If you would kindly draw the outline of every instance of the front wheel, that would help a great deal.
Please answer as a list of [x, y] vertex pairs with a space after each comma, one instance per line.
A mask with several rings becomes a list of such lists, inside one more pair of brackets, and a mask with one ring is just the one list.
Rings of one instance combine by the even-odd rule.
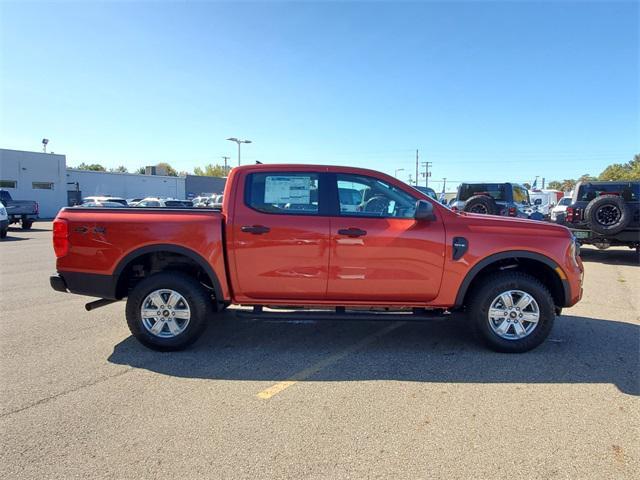
[[554, 322], [556, 308], [552, 297], [544, 285], [535, 278], [520, 272], [498, 273], [486, 278], [473, 294], [467, 307], [472, 325], [476, 333], [489, 348], [499, 352], [516, 353], [526, 352], [540, 345], [548, 337]]
[[205, 328], [207, 319], [212, 313], [212, 302], [209, 293], [197, 280], [190, 276], [179, 272], [169, 272], [156, 274], [142, 281], [134, 287], [127, 300], [126, 311], [127, 323], [132, 334], [144, 345], [154, 350], [167, 351], [180, 350], [197, 340]]

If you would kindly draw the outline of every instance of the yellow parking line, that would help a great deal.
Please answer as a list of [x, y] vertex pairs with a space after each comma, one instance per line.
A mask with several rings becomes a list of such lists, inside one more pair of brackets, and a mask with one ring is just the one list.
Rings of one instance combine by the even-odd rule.
[[308, 378], [328, 366], [337, 362], [346, 356], [372, 343], [378, 339], [405, 324], [407, 322], [396, 322], [368, 336], [356, 343], [342, 350], [291, 376], [290, 379], [277, 383], [270, 387], [258, 393], [256, 396], [262, 399], [269, 399], [279, 393], [293, 385]]

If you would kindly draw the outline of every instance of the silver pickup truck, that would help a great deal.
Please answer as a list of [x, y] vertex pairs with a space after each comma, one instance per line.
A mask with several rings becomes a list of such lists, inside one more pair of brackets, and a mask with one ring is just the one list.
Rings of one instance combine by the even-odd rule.
[[0, 190], [0, 201], [5, 207], [7, 212], [9, 224], [21, 222], [21, 228], [26, 230], [30, 229], [34, 220], [38, 218], [39, 210], [39, 206], [37, 202], [32, 200], [13, 200], [10, 193], [5, 190]]

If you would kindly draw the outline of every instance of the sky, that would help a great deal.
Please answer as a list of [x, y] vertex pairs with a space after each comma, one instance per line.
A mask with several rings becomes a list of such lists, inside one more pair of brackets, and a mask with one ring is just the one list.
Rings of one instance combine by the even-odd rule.
[[67, 164], [100, 163], [109, 168], [124, 165], [130, 169], [166, 161], [179, 171], [222, 161], [221, 156], [231, 156], [231, 165], [237, 164], [237, 147], [225, 139], [232, 136], [253, 141], [242, 149], [242, 163], [315, 163], [369, 167], [406, 179], [415, 176], [415, 155], [418, 148], [421, 162], [432, 161], [430, 185], [441, 190], [443, 177], [448, 179], [447, 191], [461, 181], [501, 181], [530, 182], [537, 176], [553, 179], [575, 178], [586, 173], [596, 175], [611, 163], [628, 162], [640, 149], [639, 2], [564, 2], [560, 1], [384, 2], [7, 2], [0, 0], [0, 147], [22, 150], [40, 150], [42, 137], [50, 138], [49, 151], [67, 155]]

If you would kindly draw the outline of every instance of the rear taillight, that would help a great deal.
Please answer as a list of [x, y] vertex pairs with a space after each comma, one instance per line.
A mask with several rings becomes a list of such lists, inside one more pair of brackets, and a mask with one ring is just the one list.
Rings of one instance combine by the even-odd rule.
[[513, 217], [517, 216], [517, 211], [516, 207], [509, 207], [508, 211], [508, 215]]
[[63, 219], [55, 219], [53, 225], [53, 246], [56, 257], [59, 258], [65, 256], [68, 252], [69, 248], [68, 227], [68, 222]]
[[574, 208], [572, 207], [567, 207], [566, 211], [565, 220], [568, 222], [573, 222], [574, 220], [574, 213], [575, 215]]
[[39, 213], [39, 203], [37, 202], [35, 202], [35, 214], [38, 215]]

